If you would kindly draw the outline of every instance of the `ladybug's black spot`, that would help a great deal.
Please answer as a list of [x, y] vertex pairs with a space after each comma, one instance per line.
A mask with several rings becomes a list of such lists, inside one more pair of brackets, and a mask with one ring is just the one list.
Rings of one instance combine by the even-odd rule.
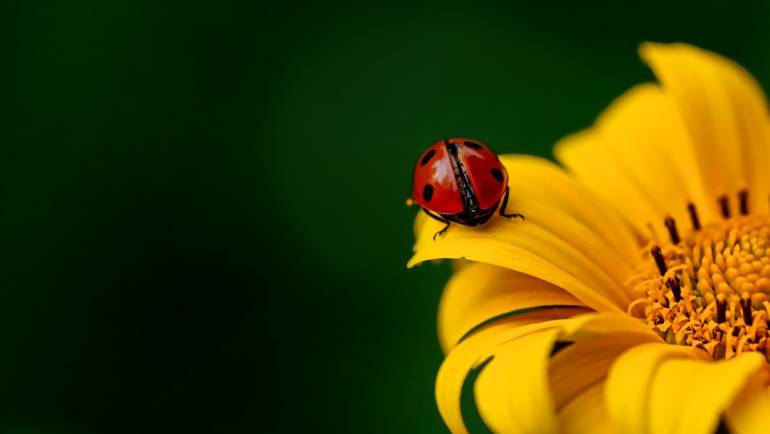
[[497, 168], [492, 168], [491, 171], [492, 176], [499, 182], [503, 182], [504, 177], [502, 172]]
[[423, 193], [423, 199], [427, 202], [429, 202], [433, 196], [434, 190], [433, 186], [431, 184], [427, 184], [424, 186]]
[[421, 165], [424, 166], [432, 159], [435, 154], [435, 149], [430, 149], [423, 157], [421, 161]]
[[465, 140], [464, 145], [477, 150], [482, 149], [482, 146], [479, 144], [474, 142], [466, 141]]

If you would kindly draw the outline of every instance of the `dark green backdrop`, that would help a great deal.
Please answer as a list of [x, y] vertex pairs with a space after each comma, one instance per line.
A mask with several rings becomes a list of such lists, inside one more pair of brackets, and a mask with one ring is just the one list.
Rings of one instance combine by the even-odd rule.
[[442, 357], [435, 337], [435, 310], [449, 267], [428, 265], [409, 271], [403, 268], [411, 249], [411, 221], [416, 210], [404, 207], [414, 158], [434, 139], [454, 135], [476, 136], [501, 152], [524, 152], [547, 156], [558, 137], [587, 125], [623, 89], [652, 76], [635, 56], [640, 41], [689, 41], [734, 57], [770, 85], [770, 7], [747, 2], [673, 1], [556, 4], [552, 2], [347, 3], [161, 2], [39, 2], [16, 0], [3, 6], [2, 98], [0, 186], [0, 433], [58, 434], [167, 432], [229, 432], [444, 433], [432, 398], [433, 377]]

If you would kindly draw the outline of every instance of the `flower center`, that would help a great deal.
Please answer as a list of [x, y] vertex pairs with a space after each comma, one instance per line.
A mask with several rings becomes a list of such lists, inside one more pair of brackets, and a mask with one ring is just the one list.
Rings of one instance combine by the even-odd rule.
[[650, 243], [646, 262], [638, 271], [631, 284], [638, 298], [628, 306], [629, 314], [646, 320], [648, 325], [669, 343], [703, 348], [713, 359], [730, 359], [743, 352], [750, 351], [762, 352], [770, 360], [768, 321], [770, 314], [770, 216], [748, 215], [746, 192], [740, 194], [740, 215], [731, 218], [726, 198], [720, 198], [720, 204], [724, 220], [701, 228], [694, 205], [688, 205], [693, 228], [680, 238], [674, 219], [666, 218], [665, 224], [669, 232], [670, 243]]

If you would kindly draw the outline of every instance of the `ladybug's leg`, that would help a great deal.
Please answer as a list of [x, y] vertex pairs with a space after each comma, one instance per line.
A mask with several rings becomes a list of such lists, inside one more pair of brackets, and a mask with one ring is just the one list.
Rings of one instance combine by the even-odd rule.
[[502, 201], [499, 211], [499, 215], [503, 217], [510, 218], [518, 217], [523, 220], [526, 218], [522, 214], [516, 213], [507, 214], [506, 211], [507, 206], [509, 197], [509, 187], [506, 188]]
[[422, 208], [425, 213], [432, 218], [436, 220], [446, 224], [446, 226], [434, 234], [433, 239], [435, 241], [437, 237], [444, 235], [447, 231], [451, 224], [449, 221], [438, 215], [424, 208]]
[[442, 236], [446, 233], [449, 228], [451, 224], [452, 223], [446, 222], [446, 226], [440, 230], [436, 232], [433, 236], [433, 240], [435, 241], [437, 237]]

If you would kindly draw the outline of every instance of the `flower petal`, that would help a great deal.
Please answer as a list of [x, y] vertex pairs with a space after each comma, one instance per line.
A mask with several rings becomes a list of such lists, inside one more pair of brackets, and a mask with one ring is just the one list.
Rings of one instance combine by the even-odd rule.
[[[609, 369], [618, 356], [632, 347], [652, 342], [660, 342], [661, 338], [640, 322], [625, 315], [589, 314], [576, 317], [564, 323], [559, 340], [575, 341], [559, 352], [552, 358], [549, 368], [549, 376], [555, 407], [559, 414], [560, 425], [564, 433], [592, 433], [597, 431], [596, 421], [608, 419], [603, 417], [606, 411], [601, 397], [592, 396], [596, 391], [597, 386], [603, 385]], [[612, 424], [602, 422], [602, 429], [609, 430]], [[578, 410], [586, 411], [586, 415], [578, 414]], [[590, 419], [591, 415], [603, 419]], [[596, 408], [587, 408], [593, 404]]]
[[616, 432], [608, 417], [604, 400], [604, 382], [598, 382], [584, 391], [574, 399], [568, 402], [564, 408], [558, 414], [558, 419], [562, 434], [608, 434]]
[[445, 288], [439, 308], [438, 320], [440, 341], [446, 353], [464, 336], [470, 331], [486, 321], [502, 315], [544, 306], [584, 306], [579, 301], [559, 287], [528, 275], [482, 263], [471, 263], [455, 273]]
[[[440, 368], [436, 383], [436, 397], [440, 413], [453, 433], [467, 433], [460, 410], [460, 396], [465, 379], [469, 371], [487, 362], [477, 379], [475, 390], [479, 410], [486, 423], [496, 432], [555, 432], [557, 422], [549, 378], [550, 353], [556, 340], [579, 341], [606, 334], [618, 334], [617, 340], [630, 344], [659, 340], [658, 336], [638, 321], [621, 314], [605, 314], [591, 313], [567, 319], [545, 321], [520, 326], [519, 316], [498, 321], [472, 334], [451, 350]], [[541, 314], [535, 311], [525, 315]]]
[[[546, 321], [517, 327], [511, 326], [510, 320], [502, 320], [474, 334], [462, 342], [449, 353], [442, 364], [437, 375], [435, 391], [438, 408], [441, 415], [450, 431], [455, 434], [467, 434], [468, 432], [462, 418], [460, 401], [463, 384], [470, 370], [479, 366], [494, 356], [499, 348], [503, 343], [536, 333], [546, 331], [553, 337], [558, 331], [557, 327], [565, 320]], [[524, 353], [524, 356], [532, 355], [532, 353]], [[488, 364], [482, 373], [488, 369]]]
[[630, 348], [645, 343], [655, 342], [661, 340], [656, 336], [631, 332], [611, 332], [607, 334], [598, 334], [576, 342], [557, 353], [552, 359], [549, 368], [551, 386], [557, 411], [563, 408], [587, 389], [604, 380], [610, 367], [618, 356]]
[[484, 421], [494, 432], [514, 433], [546, 433], [559, 431], [551, 394], [548, 385], [548, 357], [559, 332], [558, 328], [528, 335], [508, 342], [496, 351], [493, 359], [478, 376], [475, 386], [475, 393], [478, 409]]
[[[573, 248], [543, 228], [531, 222], [495, 222], [498, 230], [489, 234], [490, 228], [473, 228], [459, 227], [453, 228], [441, 239], [433, 241], [431, 233], [439, 230], [442, 225], [426, 221], [416, 248], [416, 253], [407, 265], [411, 266], [427, 260], [450, 258], [464, 258], [511, 269], [545, 280], [566, 290], [588, 306], [599, 311], [620, 311], [619, 306], [627, 306], [624, 289], [614, 282], [594, 264]], [[515, 229], [512, 224], [519, 224]], [[504, 226], [509, 229], [499, 229]]]
[[[536, 177], [554, 172], [553, 164], [526, 157], [521, 162], [509, 167], [516, 170], [518, 182], [535, 185], [536, 195], [511, 182], [511, 187], [516, 193], [511, 196], [510, 209], [522, 213], [527, 217], [526, 221], [495, 218], [483, 227], [469, 227], [455, 225], [442, 237], [434, 241], [433, 235], [444, 226], [440, 223], [420, 215], [415, 226], [418, 233], [414, 257], [409, 261], [408, 267], [427, 260], [445, 258], [463, 258], [508, 268], [537, 277], [565, 289], [586, 305], [598, 311], [618, 311], [625, 308], [631, 300], [624, 285], [636, 260], [631, 233], [612, 217], [612, 212], [602, 207], [595, 197], [580, 189], [575, 181], [568, 179], [562, 172], [560, 176], [547, 176], [547, 180]], [[593, 205], [600, 215], [589, 218], [586, 211], [576, 210], [560, 199], [566, 194]], [[617, 227], [617, 240], [609, 242], [603, 233], [595, 229], [602, 224], [602, 214], [610, 227]], [[517, 159], [511, 156], [503, 160], [508, 164]], [[538, 182], [531, 182], [524, 176], [530, 176]], [[584, 223], [594, 220], [594, 227]]]
[[608, 202], [614, 204], [638, 233], [650, 238], [649, 225], [658, 233], [665, 233], [664, 218], [669, 215], [680, 221], [688, 221], [687, 204], [692, 201], [700, 208], [705, 205], [705, 197], [690, 142], [683, 122], [673, 103], [656, 85], [645, 84], [633, 88], [615, 101], [597, 121], [593, 128], [568, 137], [558, 143], [555, 150], [556, 157], [594, 191]]
[[[646, 43], [640, 47], [641, 56], [650, 66], [662, 84], [664, 91], [673, 98], [685, 122], [688, 133], [695, 148], [695, 153], [706, 192], [713, 198], [726, 194], [731, 196], [743, 188], [749, 187], [753, 209], [768, 210], [766, 201], [770, 180], [767, 169], [770, 164], [770, 131], [767, 119], [767, 104], [760, 86], [742, 67], [727, 59], [715, 54], [686, 44], [660, 44]], [[714, 201], [711, 208], [717, 208]]]
[[747, 383], [748, 378], [764, 365], [764, 357], [758, 353], [744, 353], [730, 361], [716, 363], [696, 360], [686, 360], [678, 359], [670, 360], [660, 366], [652, 383], [650, 412], [652, 432], [657, 434], [674, 433], [686, 434], [713, 433], [719, 423], [720, 417]]
[[762, 370], [753, 376], [746, 387], [728, 409], [725, 415], [728, 426], [732, 434], [762, 434], [767, 432], [768, 428], [767, 416], [770, 411], [770, 392], [768, 389], [768, 380], [770, 380], [768, 373], [768, 368]]
[[565, 214], [578, 222], [601, 238], [604, 243], [608, 244], [618, 257], [632, 268], [637, 265], [638, 242], [622, 219], [621, 214], [614, 214], [612, 205], [604, 202], [597, 196], [571, 178], [562, 168], [551, 162], [540, 158], [520, 155], [502, 155], [501, 160], [511, 175], [510, 189], [511, 197], [511, 204], [515, 210], [518, 200], [525, 198], [538, 202], [545, 206]]
[[625, 314], [609, 313], [590, 313], [572, 318], [562, 326], [561, 338], [567, 340], [581, 340], [595, 335], [624, 332], [645, 335], [660, 340], [659, 336], [642, 322]]
[[[657, 211], [656, 219], [651, 221], [661, 229], [664, 216], [672, 216], [677, 221], [685, 223], [690, 220], [686, 205], [691, 201], [700, 210], [706, 207], [706, 198], [695, 159], [694, 151], [682, 119], [671, 99], [657, 85], [643, 84], [633, 88], [614, 102], [596, 122], [605, 143], [609, 146], [607, 151], [624, 171], [633, 183], [641, 187]], [[615, 198], [621, 200], [616, 204], [623, 206], [623, 198]]]
[[647, 225], [660, 219], [661, 215], [643, 187], [634, 182], [606, 150], [610, 147], [596, 129], [590, 129], [565, 137], [556, 146], [554, 152], [558, 160], [568, 168], [576, 177], [609, 203], [613, 203], [618, 207], [622, 207], [624, 212], [623, 216], [633, 226], [637, 233], [647, 239], [650, 235]]
[[764, 357], [757, 353], [745, 353], [729, 361], [717, 362], [705, 359], [705, 352], [693, 348], [663, 344], [649, 344], [634, 348], [623, 354], [611, 368], [606, 387], [606, 399], [609, 414], [619, 432], [664, 434], [669, 433], [709, 434], [715, 430], [722, 414], [745, 385], [748, 378], [764, 365]]

